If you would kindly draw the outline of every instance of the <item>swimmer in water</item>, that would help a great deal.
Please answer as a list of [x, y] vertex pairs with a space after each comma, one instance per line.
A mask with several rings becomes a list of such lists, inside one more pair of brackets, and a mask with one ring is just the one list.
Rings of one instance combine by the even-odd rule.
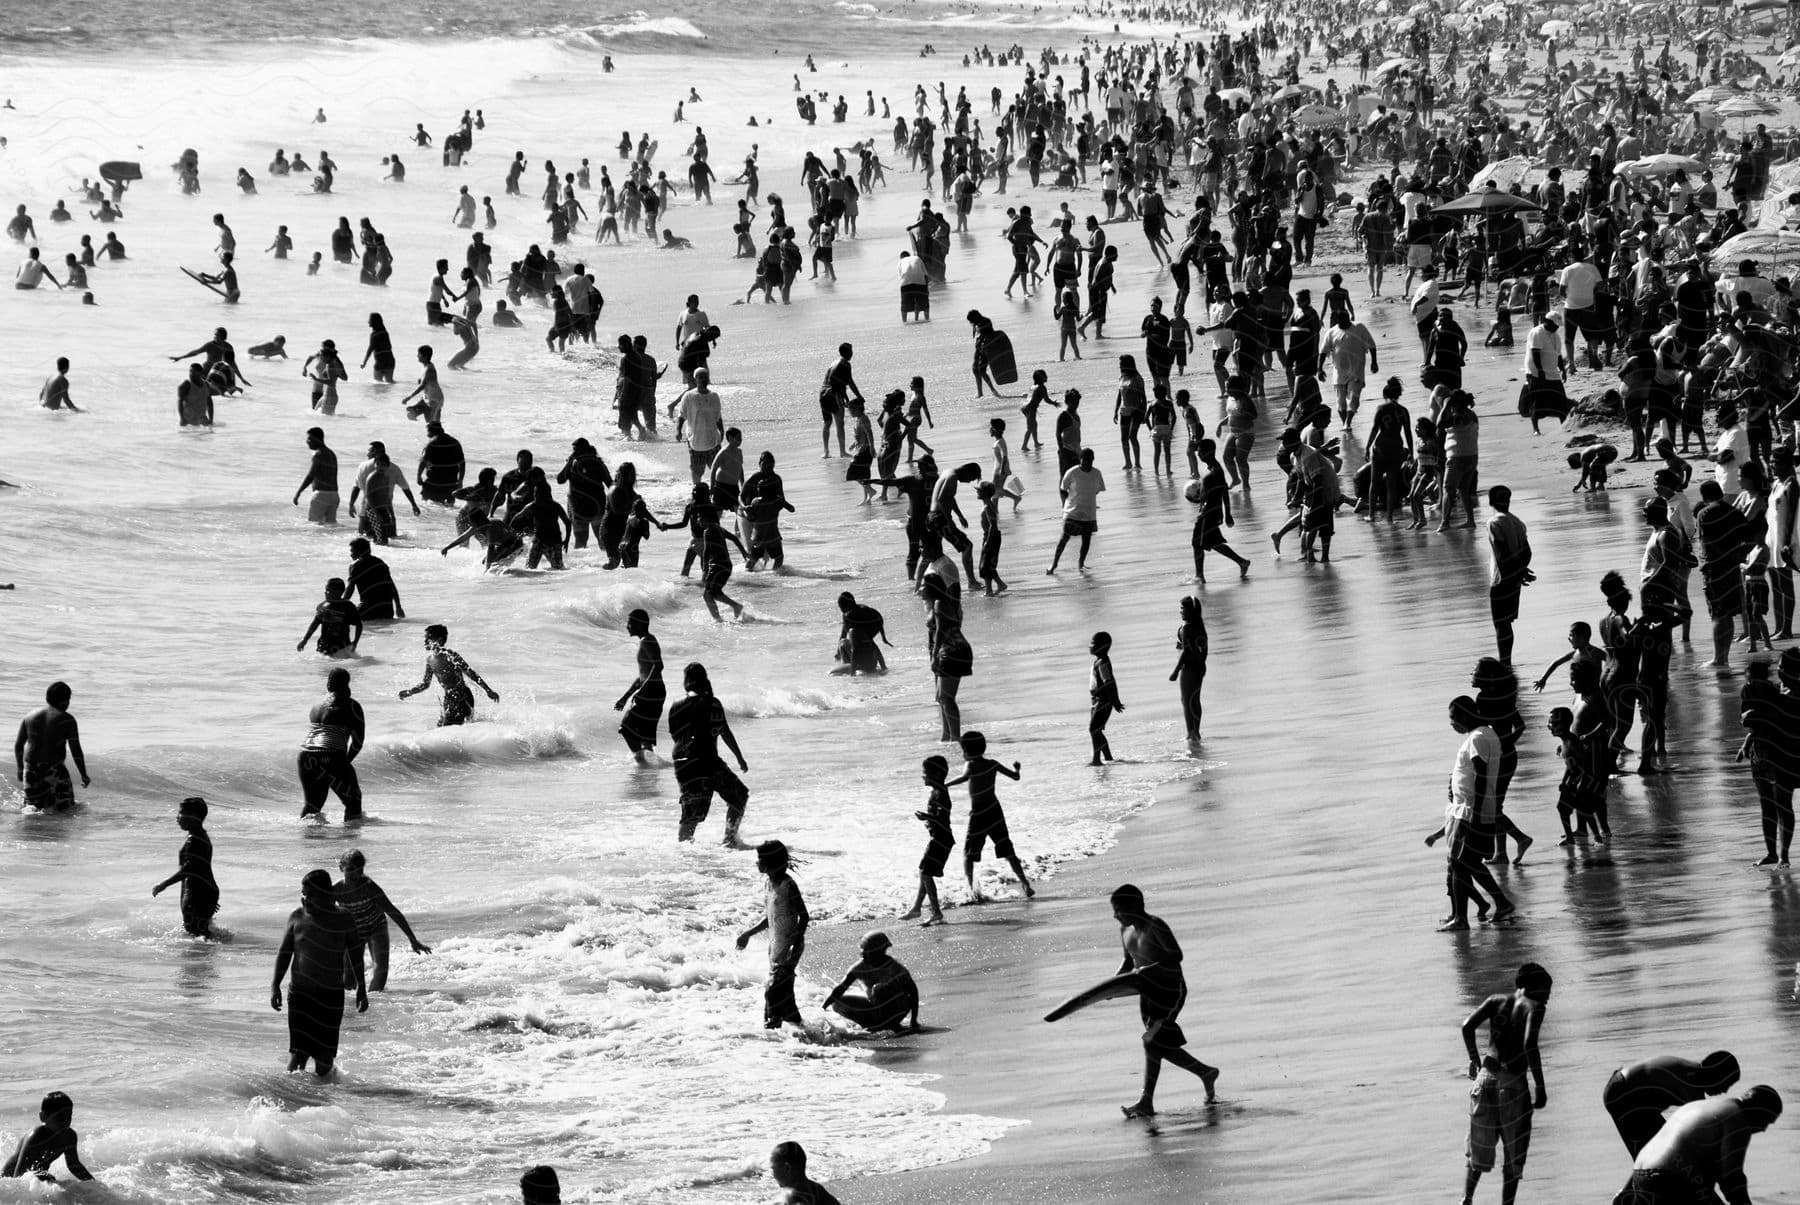
[[492, 701], [498, 701], [500, 697], [460, 655], [447, 647], [448, 630], [444, 625], [434, 624], [426, 627], [423, 639], [428, 652], [423, 676], [419, 684], [399, 692], [399, 698], [405, 699], [428, 689], [434, 676], [443, 688], [438, 727], [462, 725], [471, 718], [474, 707], [474, 696], [464, 680], [465, 675], [479, 685]]
[[667, 691], [663, 676], [664, 664], [659, 642], [650, 630], [648, 612], [635, 608], [627, 618], [627, 634], [638, 638], [637, 675], [615, 704], [615, 710], [626, 712], [618, 730], [639, 765], [648, 764], [648, 752], [655, 747], [657, 729], [666, 701]]
[[344, 821], [359, 820], [362, 814], [362, 794], [353, 763], [365, 741], [365, 716], [360, 704], [352, 697], [350, 672], [342, 667], [331, 669], [326, 681], [328, 696], [309, 711], [309, 732], [297, 757], [297, 768], [303, 793], [302, 819], [321, 815], [328, 792], [336, 794], [343, 806]]
[[278, 335], [273, 339], [266, 343], [254, 345], [248, 349], [248, 355], [253, 358], [266, 359], [288, 359], [285, 350], [285, 336]]
[[325, 584], [325, 598], [317, 606], [312, 621], [295, 648], [302, 652], [315, 631], [319, 633], [316, 651], [323, 656], [334, 656], [340, 653], [355, 655], [364, 630], [360, 613], [355, 604], [346, 597], [347, 588], [343, 578], [333, 577]]
[[351, 986], [362, 973], [363, 950], [367, 950], [370, 962], [367, 985], [370, 992], [385, 991], [389, 958], [389, 937], [386, 921], [391, 917], [406, 937], [414, 954], [429, 955], [432, 949], [418, 939], [405, 915], [396, 907], [380, 886], [365, 874], [366, 858], [360, 850], [353, 849], [340, 856], [339, 865], [343, 877], [335, 886], [338, 906], [350, 916], [356, 927], [357, 941], [348, 952], [347, 961], [357, 965], [346, 967], [346, 986]]
[[40, 402], [42, 407], [53, 411], [63, 409], [78, 413], [82, 413], [74, 404], [69, 394], [69, 383], [67, 377], [71, 362], [65, 357], [60, 357], [56, 362], [56, 373], [46, 380], [40, 391]]
[[[525, 546], [521, 537], [503, 522], [492, 518], [487, 510], [479, 506], [471, 506], [459, 515], [459, 522], [467, 521], [468, 527], [439, 551], [446, 557], [449, 551], [473, 541], [479, 542], [485, 547], [484, 571], [502, 567], [523, 552]], [[493, 470], [487, 469], [483, 473], [491, 474]]]
[[783, 1205], [840, 1205], [839, 1200], [826, 1188], [806, 1175], [806, 1153], [799, 1143], [788, 1141], [777, 1144], [770, 1156], [771, 1176], [783, 1190]]
[[219, 890], [213, 872], [213, 844], [204, 827], [208, 808], [203, 798], [189, 796], [178, 806], [177, 825], [188, 834], [178, 855], [178, 870], [152, 888], [153, 898], [177, 883], [181, 884], [180, 906], [185, 930], [190, 936], [211, 937], [211, 920], [219, 908]]
[[45, 694], [46, 705], [30, 713], [21, 721], [15, 741], [16, 776], [24, 786], [25, 805], [42, 810], [66, 811], [76, 805], [73, 788], [65, 763], [67, 757], [72, 756], [84, 788], [90, 785], [76, 719], [67, 712], [73, 692], [66, 683], [57, 680], [48, 687]]
[[48, 1170], [60, 1157], [70, 1172], [77, 1180], [90, 1181], [94, 1179], [80, 1160], [78, 1152], [78, 1133], [71, 1128], [73, 1105], [71, 1098], [61, 1091], [52, 1091], [43, 1098], [39, 1114], [40, 1124], [21, 1140], [16, 1150], [0, 1170], [0, 1176], [17, 1177], [32, 1175], [41, 1181], [55, 1182]]

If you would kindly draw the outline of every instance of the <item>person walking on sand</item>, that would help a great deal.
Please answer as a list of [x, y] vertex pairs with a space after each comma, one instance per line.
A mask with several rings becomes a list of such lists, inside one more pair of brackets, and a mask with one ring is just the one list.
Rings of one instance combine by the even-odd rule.
[[204, 799], [196, 796], [183, 799], [178, 807], [177, 824], [188, 835], [179, 852], [177, 872], [152, 887], [153, 898], [177, 883], [181, 883], [180, 908], [185, 932], [191, 936], [211, 937], [211, 919], [219, 909], [219, 890], [213, 871], [213, 844], [204, 827], [208, 809]]
[[[1498, 821], [1498, 773], [1503, 753], [1499, 736], [1482, 721], [1475, 699], [1460, 695], [1449, 704], [1449, 720], [1454, 731], [1465, 738], [1457, 753], [1449, 783], [1444, 825], [1425, 839], [1428, 847], [1447, 837], [1447, 889], [1451, 902], [1451, 913], [1437, 926], [1440, 932], [1467, 930], [1467, 908], [1476, 884], [1494, 900], [1496, 921], [1507, 920], [1517, 909], [1501, 891], [1485, 863], [1492, 854]], [[1485, 902], [1478, 907], [1483, 920], [1486, 916]]]
[[766, 877], [763, 920], [738, 935], [735, 946], [741, 951], [746, 948], [751, 938], [765, 931], [769, 932], [769, 976], [765, 989], [764, 1028], [775, 1029], [790, 1023], [805, 1028], [794, 995], [796, 972], [805, 947], [805, 933], [810, 920], [801, 892], [789, 873], [791, 861], [786, 845], [778, 840], [767, 840], [757, 846], [757, 870]]
[[76, 805], [72, 782], [65, 763], [71, 754], [84, 789], [90, 785], [76, 719], [67, 712], [73, 692], [66, 682], [55, 681], [45, 691], [45, 705], [29, 713], [20, 723], [15, 740], [16, 776], [23, 786], [25, 806], [43, 810], [66, 811]]
[[274, 1011], [284, 1010], [283, 983], [292, 967], [292, 979], [285, 1002], [288, 1016], [290, 1072], [304, 1069], [310, 1059], [319, 1078], [328, 1078], [336, 1060], [344, 1010], [344, 982], [347, 960], [354, 977], [356, 1012], [367, 1012], [368, 999], [354, 922], [340, 907], [328, 872], [318, 868], [308, 873], [301, 881], [301, 906], [292, 911], [277, 957], [270, 998]]
[[1080, 452], [1078, 464], [1063, 474], [1060, 484], [1064, 507], [1062, 532], [1046, 575], [1054, 575], [1064, 550], [1071, 538], [1079, 538], [1078, 569], [1084, 572], [1093, 534], [1097, 531], [1098, 495], [1106, 490], [1103, 474], [1094, 467], [1094, 451], [1084, 447]]
[[1518, 616], [1521, 590], [1536, 579], [1530, 567], [1532, 552], [1524, 523], [1510, 512], [1511, 490], [1503, 485], [1495, 485], [1488, 492], [1488, 504], [1495, 513], [1488, 520], [1487, 531], [1492, 560], [1489, 591], [1491, 615], [1496, 635], [1498, 657], [1502, 664], [1510, 666], [1514, 640], [1513, 625]]
[[1224, 529], [1234, 526], [1229, 490], [1223, 465], [1218, 461], [1215, 441], [1202, 438], [1196, 451], [1203, 472], [1200, 482], [1188, 486], [1188, 496], [1197, 502], [1200, 508], [1191, 537], [1196, 582], [1205, 584], [1204, 559], [1207, 552], [1217, 552], [1238, 565], [1241, 580], [1247, 578], [1251, 567], [1249, 560], [1233, 550], [1224, 536]]
[[[1469, 1060], [1468, 1076], [1474, 1083], [1470, 1092], [1467, 1170], [1461, 1205], [1471, 1205], [1480, 1176], [1494, 1167], [1496, 1141], [1504, 1145], [1502, 1205], [1513, 1205], [1526, 1162], [1534, 1110], [1546, 1108], [1548, 1102], [1538, 1043], [1539, 1035], [1552, 988], [1552, 977], [1539, 963], [1527, 962], [1517, 971], [1513, 992], [1490, 995], [1465, 1020], [1460, 1028]], [[1483, 1023], [1489, 1025], [1490, 1045], [1486, 1057], [1478, 1052], [1476, 1034]], [[1535, 1096], [1527, 1095], [1527, 1072], [1535, 1085]]]
[[335, 885], [338, 906], [354, 921], [357, 942], [349, 952], [345, 971], [347, 980], [360, 980], [363, 973], [362, 958], [366, 947], [369, 957], [368, 991], [385, 991], [389, 961], [389, 936], [386, 922], [391, 917], [406, 937], [414, 954], [429, 955], [432, 950], [418, 939], [407, 919], [376, 882], [365, 875], [366, 858], [360, 850], [353, 849], [340, 856], [339, 867], [344, 877]]
[[1141, 1098], [1121, 1108], [1126, 1119], [1155, 1116], [1154, 1095], [1164, 1061], [1197, 1075], [1204, 1087], [1206, 1104], [1214, 1104], [1219, 1068], [1207, 1065], [1186, 1050], [1187, 1039], [1177, 1020], [1187, 997], [1181, 949], [1166, 921], [1147, 913], [1143, 891], [1133, 884], [1123, 884], [1111, 894], [1112, 912], [1119, 925], [1124, 957], [1117, 974], [1133, 976], [1143, 1026], [1144, 1071]]

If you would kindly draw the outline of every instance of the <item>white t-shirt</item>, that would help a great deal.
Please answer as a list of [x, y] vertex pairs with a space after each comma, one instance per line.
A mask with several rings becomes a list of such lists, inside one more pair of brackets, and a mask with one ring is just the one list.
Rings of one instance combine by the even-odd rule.
[[1060, 483], [1060, 487], [1065, 493], [1064, 518], [1085, 521], [1097, 521], [1097, 496], [1106, 489], [1101, 472], [1097, 469], [1083, 469], [1080, 465], [1067, 471]]
[[715, 392], [696, 388], [686, 391], [681, 400], [682, 422], [690, 451], [705, 453], [716, 449], [722, 441], [722, 406], [720, 396]]
[[1598, 269], [1591, 264], [1584, 261], [1569, 265], [1560, 273], [1559, 282], [1565, 294], [1565, 308], [1570, 309], [1589, 309], [1595, 304], [1595, 287], [1602, 278]]
[[[1465, 822], [1494, 823], [1497, 819], [1496, 800], [1502, 747], [1499, 738], [1492, 728], [1484, 725], [1470, 730], [1458, 750], [1450, 780], [1450, 795], [1445, 818]], [[1478, 758], [1485, 764], [1485, 774], [1481, 780], [1482, 804], [1480, 815], [1476, 811], [1477, 776], [1474, 763]]]
[[[1714, 455], [1714, 479], [1718, 483], [1727, 499], [1733, 498], [1740, 490], [1739, 473], [1741, 467], [1749, 458], [1749, 444], [1747, 430], [1741, 422], [1728, 430], [1721, 431], [1715, 444]], [[1727, 451], [1732, 454], [1729, 462], [1720, 462], [1720, 454]]]
[[1528, 337], [1522, 370], [1527, 376], [1536, 376], [1548, 379], [1560, 379], [1557, 369], [1561, 351], [1561, 332], [1539, 324], [1533, 327]]

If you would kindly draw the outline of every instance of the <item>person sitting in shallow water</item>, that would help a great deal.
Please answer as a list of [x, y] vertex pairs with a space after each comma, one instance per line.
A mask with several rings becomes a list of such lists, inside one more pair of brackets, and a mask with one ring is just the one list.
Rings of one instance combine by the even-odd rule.
[[677, 236], [665, 228], [663, 232], [663, 241], [659, 248], [665, 250], [685, 250], [692, 249], [692, 244], [690, 239], [683, 237]]
[[[861, 958], [845, 975], [823, 1002], [823, 1008], [833, 1011], [872, 1032], [884, 1030], [902, 1032], [918, 1029], [919, 993], [915, 982], [905, 967], [890, 955], [891, 942], [885, 933], [877, 931], [866, 934], [861, 943]], [[865, 994], [858, 996], [845, 996], [848, 989], [857, 982], [865, 984]]]
[[21, 1140], [15, 1152], [0, 1168], [0, 1176], [17, 1177], [32, 1175], [42, 1181], [55, 1182], [48, 1169], [60, 1158], [64, 1160], [71, 1174], [79, 1180], [92, 1181], [92, 1177], [78, 1156], [78, 1135], [71, 1127], [73, 1108], [72, 1099], [60, 1091], [52, 1091], [43, 1098], [40, 1110], [40, 1124]]
[[522, 328], [522, 323], [515, 311], [511, 310], [505, 300], [497, 300], [495, 312], [492, 317], [492, 326], [499, 328]]

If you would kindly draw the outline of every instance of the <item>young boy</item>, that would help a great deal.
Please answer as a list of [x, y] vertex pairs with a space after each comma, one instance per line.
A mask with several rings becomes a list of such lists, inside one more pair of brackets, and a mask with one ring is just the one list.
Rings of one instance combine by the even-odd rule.
[[1112, 638], [1108, 632], [1095, 632], [1088, 651], [1094, 657], [1090, 673], [1090, 719], [1088, 728], [1092, 745], [1092, 758], [1089, 765], [1097, 767], [1114, 759], [1104, 731], [1112, 713], [1124, 711], [1124, 704], [1120, 701], [1110, 656]]
[[1613, 444], [1601, 443], [1588, 448], [1583, 451], [1570, 453], [1567, 459], [1570, 468], [1579, 470], [1579, 478], [1571, 492], [1580, 492], [1584, 487], [1590, 492], [1607, 490], [1608, 467], [1618, 459], [1618, 450]]
[[15, 1177], [34, 1175], [41, 1181], [55, 1182], [48, 1170], [59, 1158], [64, 1159], [69, 1172], [79, 1180], [91, 1181], [93, 1177], [79, 1159], [77, 1148], [78, 1134], [71, 1128], [73, 1101], [62, 1091], [52, 1091], [43, 1098], [39, 1115], [41, 1124], [21, 1140], [17, 1149], [0, 1170], [0, 1176]]
[[367, 991], [384, 991], [387, 982], [390, 948], [387, 919], [392, 918], [406, 937], [414, 954], [429, 955], [432, 950], [418, 939], [407, 919], [376, 882], [365, 874], [366, 858], [360, 850], [353, 849], [340, 856], [339, 865], [343, 878], [334, 886], [339, 907], [350, 916], [356, 928], [357, 942], [347, 956], [357, 961], [358, 967], [349, 971], [347, 985], [354, 983], [360, 969], [364, 950], [368, 951], [370, 967]]
[[1187, 435], [1185, 453], [1190, 473], [1189, 480], [1198, 480], [1200, 476], [1198, 451], [1200, 443], [1204, 438], [1204, 425], [1192, 402], [1189, 390], [1176, 391], [1175, 401]]
[[1571, 651], [1553, 661], [1533, 684], [1533, 690], [1541, 692], [1552, 674], [1565, 663], [1591, 663], [1598, 667], [1604, 663], [1604, 653], [1592, 645], [1592, 627], [1584, 621], [1576, 621], [1570, 625], [1567, 637]]
[[177, 824], [188, 835], [178, 855], [178, 870], [152, 888], [153, 898], [178, 882], [181, 886], [180, 906], [185, 930], [191, 936], [210, 937], [210, 922], [219, 907], [219, 890], [212, 870], [213, 846], [204, 826], [208, 806], [201, 797], [188, 797], [178, 807]]
[[1020, 448], [1021, 452], [1030, 451], [1034, 445], [1041, 452], [1042, 442], [1038, 432], [1037, 418], [1039, 407], [1046, 404], [1057, 408], [1060, 404], [1051, 400], [1047, 386], [1047, 371], [1039, 369], [1033, 372], [1033, 388], [1021, 410], [1025, 420], [1025, 429]]
[[944, 923], [936, 883], [946, 867], [949, 854], [954, 845], [951, 817], [952, 803], [946, 783], [948, 764], [942, 756], [934, 755], [923, 759], [922, 778], [930, 791], [925, 811], [914, 813], [926, 825], [928, 836], [927, 846], [919, 864], [919, 886], [913, 905], [899, 919], [912, 920], [920, 918], [923, 904], [930, 903], [930, 915], [923, 923], [922, 928]]
[[[885, 933], [877, 931], [865, 935], [860, 946], [861, 958], [844, 976], [823, 1001], [822, 1007], [836, 1012], [870, 1032], [890, 1030], [898, 1034], [918, 1029], [919, 992], [910, 972], [888, 953], [892, 943]], [[845, 998], [847, 990], [860, 980], [865, 986], [865, 995]]]
[[934, 454], [934, 449], [918, 436], [921, 424], [926, 427], [934, 427], [925, 388], [925, 382], [923, 376], [914, 376], [910, 382], [910, 393], [907, 406], [907, 446], [906, 459], [909, 464], [915, 461], [917, 448], [928, 454]]
[[[1550, 712], [1547, 723], [1548, 731], [1561, 742], [1558, 749], [1565, 768], [1559, 786], [1557, 810], [1564, 834], [1557, 844], [1564, 847], [1574, 844], [1577, 831], [1600, 838], [1595, 783], [1589, 770], [1593, 758], [1572, 730], [1573, 710], [1560, 706]], [[1603, 798], [1605, 784], [1599, 784], [1598, 794]], [[1578, 817], [1575, 827], [1571, 825], [1571, 817]]]
[[1002, 542], [1002, 536], [998, 520], [998, 500], [1000, 492], [992, 482], [983, 482], [976, 486], [976, 495], [981, 507], [979, 523], [982, 534], [979, 564], [977, 570], [978, 578], [983, 584], [985, 596], [992, 597], [1004, 592], [1010, 587], [998, 573], [998, 563]]
[[1755, 653], [1759, 637], [1764, 648], [1772, 652], [1773, 648], [1766, 621], [1770, 600], [1770, 586], [1768, 572], [1770, 565], [1770, 555], [1767, 543], [1753, 544], [1742, 567], [1743, 581], [1743, 609], [1748, 651]]
[[1118, 974], [1135, 973], [1140, 1014], [1144, 1026], [1143, 1045], [1145, 1059], [1142, 1096], [1134, 1103], [1121, 1109], [1127, 1119], [1154, 1116], [1154, 1093], [1163, 1061], [1169, 1062], [1197, 1076], [1203, 1084], [1206, 1104], [1214, 1103], [1219, 1068], [1205, 1064], [1184, 1049], [1187, 1040], [1176, 1019], [1186, 1000], [1187, 990], [1182, 969], [1183, 954], [1169, 926], [1162, 919], [1148, 914], [1141, 889], [1126, 883], [1112, 893], [1110, 903], [1119, 926], [1124, 955]]
[[769, 954], [769, 977], [765, 990], [764, 1025], [775, 1030], [786, 1022], [805, 1027], [793, 994], [798, 963], [804, 952], [804, 936], [810, 919], [798, 886], [789, 875], [790, 857], [786, 846], [778, 840], [767, 840], [757, 846], [757, 868], [766, 877], [764, 918], [738, 936], [736, 946], [740, 951], [746, 948], [750, 939], [765, 930], [770, 933]]
[[970, 730], [961, 734], [959, 743], [965, 758], [965, 773], [944, 785], [951, 787], [967, 783], [969, 787], [970, 813], [964, 840], [965, 873], [973, 903], [987, 902], [975, 885], [975, 867], [988, 840], [992, 839], [996, 855], [1007, 861], [1023, 888], [1027, 899], [1036, 894], [1027, 878], [1010, 838], [1004, 813], [995, 792], [995, 775], [1003, 774], [1017, 781], [1020, 777], [1020, 765], [1016, 761], [1010, 769], [986, 757], [987, 741], [981, 732]]
[[461, 726], [471, 718], [475, 702], [473, 693], [464, 680], [465, 676], [478, 684], [492, 701], [499, 701], [499, 696], [459, 654], [447, 648], [448, 630], [444, 625], [434, 624], [426, 626], [423, 637], [427, 653], [423, 676], [417, 685], [397, 693], [402, 700], [428, 689], [435, 676], [443, 689], [438, 726]]
[[363, 632], [363, 624], [357, 606], [345, 597], [347, 583], [341, 578], [333, 577], [325, 584], [325, 599], [317, 605], [311, 624], [295, 648], [302, 652], [316, 630], [319, 634], [316, 650], [322, 656], [335, 656], [341, 653], [355, 655]]

